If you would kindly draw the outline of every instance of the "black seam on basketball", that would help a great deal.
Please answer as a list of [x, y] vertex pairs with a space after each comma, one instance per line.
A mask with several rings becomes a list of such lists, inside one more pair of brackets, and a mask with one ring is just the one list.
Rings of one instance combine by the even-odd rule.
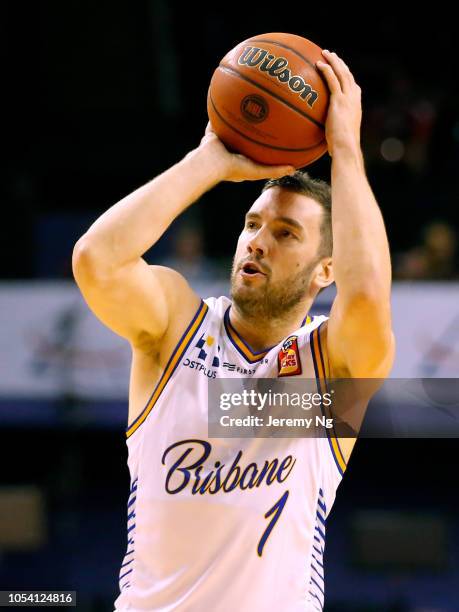
[[260, 39], [251, 39], [245, 42], [249, 43], [256, 42], [264, 43], [273, 44], [290, 51], [296, 55], [311, 66], [315, 71], [320, 78], [328, 91], [328, 85], [325, 79], [320, 71], [316, 67], [313, 62], [312, 62], [301, 54], [295, 49], [283, 43], [274, 40]]
[[270, 90], [264, 86], [253, 80], [237, 70], [225, 64], [220, 63], [219, 66], [222, 70], [236, 75], [247, 82], [263, 91], [284, 104], [293, 110], [319, 127], [323, 130], [326, 129], [324, 125], [315, 119], [311, 117], [305, 112], [299, 109], [294, 105], [281, 97], [274, 92]]
[[316, 144], [312, 146], [300, 149], [283, 147], [272, 145], [256, 140], [245, 134], [241, 131], [236, 128], [227, 121], [221, 114], [218, 110], [209, 91], [209, 98], [213, 108], [215, 112], [221, 121], [231, 129], [236, 132], [244, 138], [256, 144], [267, 148], [289, 152], [299, 153], [315, 149], [326, 142], [324, 138]]

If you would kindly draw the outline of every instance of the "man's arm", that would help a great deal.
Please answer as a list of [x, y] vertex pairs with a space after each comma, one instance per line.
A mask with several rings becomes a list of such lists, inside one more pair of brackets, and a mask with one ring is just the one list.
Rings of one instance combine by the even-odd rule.
[[390, 299], [391, 269], [389, 248], [382, 216], [366, 177], [363, 158], [360, 146], [361, 92], [346, 64], [335, 54], [323, 53], [329, 64], [318, 64], [330, 88], [331, 96], [326, 128], [326, 136], [332, 160], [331, 180], [332, 196], [333, 266], [337, 292], [328, 323], [327, 344], [332, 377], [385, 378], [391, 369], [394, 357], [395, 343], [391, 327]]
[[209, 127], [200, 145], [178, 163], [107, 210], [78, 241], [73, 252], [73, 270], [76, 281], [87, 303], [99, 319], [111, 329], [128, 340], [135, 346], [150, 347], [163, 337], [179, 309], [196, 309], [200, 300], [182, 276], [173, 270], [158, 266], [149, 266], [141, 257], [161, 236], [176, 217], [208, 190], [222, 180], [235, 181], [260, 179], [287, 174], [293, 170], [290, 166], [275, 167], [258, 165], [242, 156], [229, 153]]

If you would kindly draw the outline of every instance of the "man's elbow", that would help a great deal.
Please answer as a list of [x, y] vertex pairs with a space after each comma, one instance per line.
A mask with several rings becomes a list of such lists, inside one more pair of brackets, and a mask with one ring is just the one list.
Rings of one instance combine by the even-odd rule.
[[84, 234], [76, 243], [73, 249], [72, 258], [72, 268], [75, 279], [85, 270], [88, 270], [94, 264], [92, 255], [92, 251], [87, 242]]
[[107, 265], [96, 246], [85, 233], [77, 242], [74, 247], [72, 255], [72, 267], [74, 278], [78, 284], [86, 279], [102, 282], [104, 278], [108, 276], [109, 270]]

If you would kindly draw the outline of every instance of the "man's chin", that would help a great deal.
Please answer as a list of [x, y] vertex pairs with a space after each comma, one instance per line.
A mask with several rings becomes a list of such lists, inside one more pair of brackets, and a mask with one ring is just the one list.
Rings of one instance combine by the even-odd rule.
[[259, 302], [262, 302], [265, 294], [264, 288], [257, 283], [247, 284], [243, 282], [234, 284], [231, 288], [231, 297], [234, 303], [239, 306], [248, 305], [253, 306]]

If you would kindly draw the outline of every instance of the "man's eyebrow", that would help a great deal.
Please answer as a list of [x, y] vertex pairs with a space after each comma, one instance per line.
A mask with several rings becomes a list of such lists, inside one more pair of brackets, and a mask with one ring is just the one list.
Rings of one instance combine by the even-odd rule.
[[247, 212], [245, 216], [246, 220], [251, 219], [255, 219], [259, 220], [261, 217], [258, 213], [252, 212]]
[[[289, 217], [282, 216], [277, 218], [276, 216], [275, 221], [283, 223], [292, 227], [300, 231], [304, 231], [303, 226], [299, 222], [294, 219]], [[248, 212], [246, 215], [246, 220], [261, 220], [261, 215], [257, 213], [253, 212]]]

